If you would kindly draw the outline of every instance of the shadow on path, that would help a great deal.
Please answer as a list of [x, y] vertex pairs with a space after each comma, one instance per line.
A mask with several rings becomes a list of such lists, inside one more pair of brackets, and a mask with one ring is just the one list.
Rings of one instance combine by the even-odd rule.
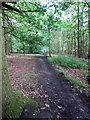
[[[80, 93], [78, 90], [74, 91], [73, 91], [71, 86], [67, 79], [63, 76], [58, 74], [52, 66], [48, 61], [46, 56], [37, 56], [36, 59], [37, 67], [36, 65], [37, 73], [39, 73], [40, 74], [38, 78], [37, 79], [39, 80], [39, 84], [42, 86], [42, 90], [45, 95], [46, 93], [46, 96], [42, 98], [38, 99], [43, 102], [45, 106], [41, 108], [32, 108], [29, 106], [27, 106], [23, 107], [23, 112], [21, 114], [20, 118], [54, 118], [65, 118], [69, 119], [69, 118], [73, 119], [80, 118], [86, 119], [90, 119], [90, 98], [87, 97], [84, 93]], [[36, 109], [40, 112], [37, 112], [39, 113], [33, 114]], [[27, 111], [24, 110], [27, 109]]]

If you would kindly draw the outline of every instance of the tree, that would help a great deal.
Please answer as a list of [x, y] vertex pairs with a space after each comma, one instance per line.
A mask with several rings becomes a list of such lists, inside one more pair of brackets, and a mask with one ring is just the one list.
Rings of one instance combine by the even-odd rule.
[[[90, 6], [88, 6], [88, 27], [89, 39], [89, 44], [88, 47], [89, 45], [88, 54], [88, 70], [90, 73]], [[88, 76], [87, 80], [88, 78], [88, 82], [90, 85], [90, 76], [88, 72]]]

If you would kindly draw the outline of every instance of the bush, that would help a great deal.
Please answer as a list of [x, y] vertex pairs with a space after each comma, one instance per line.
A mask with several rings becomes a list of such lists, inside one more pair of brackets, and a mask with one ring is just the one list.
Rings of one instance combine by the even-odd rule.
[[88, 66], [87, 65], [87, 61], [85, 60], [74, 57], [64, 56], [62, 55], [58, 55], [60, 56], [49, 58], [48, 58], [50, 62], [55, 63], [53, 64], [57, 64], [63, 66], [67, 68], [74, 68], [76, 69], [81, 68], [87, 68]]

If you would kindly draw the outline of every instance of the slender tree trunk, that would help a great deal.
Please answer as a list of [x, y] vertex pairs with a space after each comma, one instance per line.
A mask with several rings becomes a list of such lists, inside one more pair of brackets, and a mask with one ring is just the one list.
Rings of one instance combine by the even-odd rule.
[[76, 36], [75, 31], [74, 29], [74, 31], [74, 54], [76, 57], [76, 39], [75, 34]]
[[25, 47], [24, 43], [22, 43], [23, 47], [23, 55], [25, 52]]
[[84, 58], [84, 48], [85, 50], [84, 45], [84, 30], [83, 27], [84, 29], [83, 22], [84, 22], [83, 19], [83, 9], [82, 12], [82, 55]]
[[[50, 37], [49, 38], [49, 57], [51, 57], [51, 42]], [[48, 27], [49, 36], [50, 36], [50, 32], [50, 28]]]
[[10, 47], [10, 53], [14, 52], [13, 51], [12, 42], [12, 40], [10, 40], [10, 45], [9, 43]]
[[80, 53], [80, 57], [82, 57], [82, 41], [81, 32], [81, 28], [80, 30], [80, 37], [79, 35], [80, 39], [80, 49], [79, 47]]
[[89, 47], [88, 52], [88, 59], [90, 59], [90, 7], [88, 7], [88, 26], [89, 38], [89, 44], [88, 49]]
[[3, 46], [2, 33], [1, 21], [1, 17], [0, 19], [0, 120], [2, 119], [2, 55], [3, 51], [2, 50]]
[[[90, 7], [88, 7], [88, 26], [89, 38], [88, 53], [88, 70], [90, 73]], [[90, 83], [90, 75], [88, 73], [88, 78], [87, 78], [89, 85]]]
[[85, 50], [84, 43], [85, 45], [84, 40], [84, 32], [83, 30], [82, 37], [82, 50], [83, 48], [82, 54], [84, 58], [84, 52]]
[[33, 53], [32, 46], [30, 44], [29, 49], [29, 53]]
[[79, 33], [80, 35], [80, 28], [79, 30], [80, 25], [79, 12], [79, 3], [80, 5], [79, 0], [78, 1], [78, 56], [80, 59], [80, 38]]
[[81, 40], [80, 45], [80, 57], [83, 57], [84, 53], [83, 50], [84, 52], [84, 35], [83, 22], [83, 13], [84, 7], [83, 7], [81, 15], [81, 19], [80, 32], [80, 38], [81, 38], [80, 42]]
[[70, 54], [73, 55], [73, 36], [71, 35], [70, 34], [71, 38], [71, 43], [70, 41], [71, 45], [69, 46], [71, 46], [71, 50]]
[[51, 50], [50, 39], [49, 40], [49, 57], [51, 57]]

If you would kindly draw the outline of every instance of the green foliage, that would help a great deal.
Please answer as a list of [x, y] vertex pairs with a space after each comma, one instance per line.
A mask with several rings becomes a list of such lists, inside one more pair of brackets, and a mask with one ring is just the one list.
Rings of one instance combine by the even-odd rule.
[[59, 57], [54, 57], [48, 58], [50, 62], [63, 66], [67, 68], [76, 68], [74, 69], [81, 68], [87, 68], [87, 61], [84, 60], [84, 61], [80, 59], [73, 57], [66, 56], [62, 55], [57, 56]]
[[[21, 14], [16, 14], [13, 12], [8, 12], [6, 17], [7, 23], [7, 27], [5, 29], [5, 33], [9, 32], [9, 40], [10, 40], [12, 45], [12, 49], [11, 52], [24, 53], [45, 53], [47, 52], [43, 51], [43, 46], [47, 47], [48, 45], [48, 40], [52, 38], [53, 36], [53, 30], [57, 30], [58, 27], [60, 27], [60, 18], [61, 14], [60, 9], [62, 10], [62, 3], [58, 2], [59, 1], [54, 1], [47, 3], [48, 4], [44, 6], [43, 7], [42, 2], [36, 1], [32, 1], [30, 2], [19, 2], [16, 4], [14, 4], [14, 7], [21, 9], [25, 11], [41, 11], [39, 12], [24, 12]], [[70, 4], [69, 2], [68, 4], [63, 2], [63, 10], [68, 8]], [[50, 29], [50, 33], [49, 34], [48, 29]], [[13, 4], [11, 3], [7, 3], [10, 4], [12, 6]]]
[[63, 73], [66, 78], [73, 83], [78, 86], [84, 88], [82, 89], [87, 89], [88, 88], [87, 85], [79, 80], [72, 77], [67, 74], [62, 70], [59, 70], [57, 69], [58, 72]]
[[90, 76], [90, 71], [83, 71], [82, 70], [79, 72], [86, 74], [84, 75]]
[[76, 85], [81, 87], [87, 89], [87, 88], [86, 84], [70, 76], [66, 74], [65, 73], [65, 77]]

